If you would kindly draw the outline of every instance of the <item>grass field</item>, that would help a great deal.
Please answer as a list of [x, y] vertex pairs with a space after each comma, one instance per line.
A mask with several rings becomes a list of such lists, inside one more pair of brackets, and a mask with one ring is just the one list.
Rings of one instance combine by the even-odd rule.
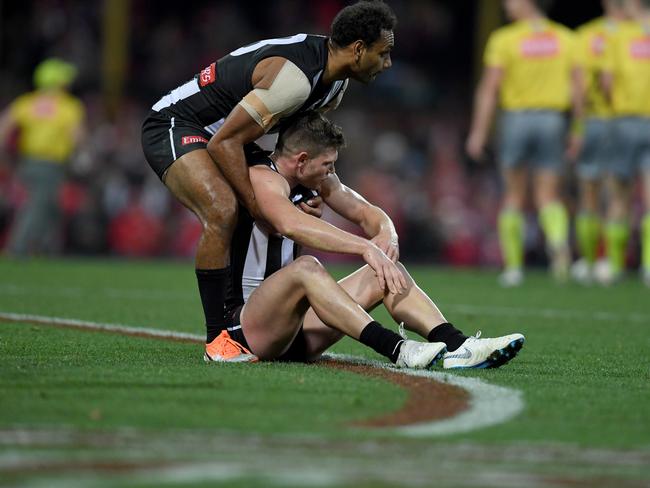
[[[407, 394], [395, 384], [317, 365], [273, 364], [237, 365], [205, 365], [199, 344], [74, 330], [20, 322], [0, 321], [0, 486], [496, 486], [650, 486], [650, 291], [632, 279], [612, 288], [555, 285], [542, 273], [531, 273], [524, 287], [506, 291], [495, 286], [496, 273], [421, 267], [411, 269], [415, 278], [434, 299], [450, 321], [469, 334], [481, 329], [485, 337], [521, 331], [528, 340], [519, 357], [502, 369], [452, 373], [521, 391], [526, 407], [517, 417], [501, 425], [443, 437], [411, 439], [383, 430], [350, 427], [353, 422], [401, 408]], [[26, 314], [202, 334], [202, 317], [191, 263], [62, 260], [52, 261], [0, 261], [0, 313]], [[335, 352], [381, 359], [349, 339], [336, 346]], [[384, 324], [392, 323], [381, 309], [374, 314]], [[337, 268], [337, 277], [350, 270]]]

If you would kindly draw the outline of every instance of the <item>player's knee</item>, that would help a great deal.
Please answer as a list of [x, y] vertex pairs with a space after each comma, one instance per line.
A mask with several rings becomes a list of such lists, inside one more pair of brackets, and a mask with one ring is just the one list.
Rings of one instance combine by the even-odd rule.
[[223, 196], [219, 200], [212, 203], [206, 208], [202, 209], [202, 223], [204, 228], [204, 232], [218, 232], [231, 231], [236, 225], [238, 203], [235, 197]]
[[312, 256], [301, 256], [295, 260], [292, 265], [300, 277], [311, 277], [322, 274], [327, 272], [324, 267], [316, 257]]

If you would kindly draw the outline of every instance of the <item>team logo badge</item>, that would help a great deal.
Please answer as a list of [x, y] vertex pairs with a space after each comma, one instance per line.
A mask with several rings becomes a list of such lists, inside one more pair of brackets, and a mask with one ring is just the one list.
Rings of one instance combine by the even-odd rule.
[[200, 72], [199, 77], [199, 82], [201, 87], [203, 87], [214, 82], [216, 78], [216, 63], [212, 63], [211, 65], [205, 68]]
[[209, 141], [205, 137], [199, 136], [183, 136], [181, 140], [181, 142], [183, 146], [185, 145], [199, 143], [206, 143], [206, 145]]
[[633, 40], [630, 45], [630, 53], [633, 59], [650, 60], [650, 35], [645, 37]]
[[536, 58], [553, 57], [557, 55], [560, 49], [558, 40], [556, 36], [552, 34], [540, 34], [523, 40], [520, 46], [522, 55], [527, 58]]

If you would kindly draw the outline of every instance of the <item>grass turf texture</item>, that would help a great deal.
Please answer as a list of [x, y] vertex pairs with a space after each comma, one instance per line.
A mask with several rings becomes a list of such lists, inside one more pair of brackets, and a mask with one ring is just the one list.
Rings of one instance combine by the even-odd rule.
[[[61, 427], [108, 430], [127, 427], [156, 432], [191, 429], [220, 433], [303, 436], [346, 441], [373, 438], [373, 433], [348, 429], [346, 422], [398, 409], [405, 395], [395, 386], [349, 373], [299, 365], [203, 365], [198, 345], [20, 324], [0, 323], [0, 428]], [[496, 273], [434, 268], [413, 268], [413, 275], [451, 322], [469, 334], [481, 329], [486, 337], [518, 331], [526, 334], [527, 342], [519, 358], [500, 370], [455, 372], [523, 391], [527, 409], [507, 424], [431, 442], [480, 444], [501, 449], [520, 444], [568, 445], [591, 449], [650, 450], [650, 394], [650, 306], [648, 291], [632, 278], [613, 288], [556, 286], [542, 273], [531, 273], [522, 289], [503, 290], [495, 286]], [[113, 323], [202, 334], [202, 316], [191, 263], [62, 260], [58, 261], [0, 261], [0, 311]], [[378, 358], [373, 352], [346, 338], [333, 351]], [[385, 324], [392, 324], [381, 308], [373, 315]], [[336, 269], [335, 275], [341, 276], [350, 269]], [[650, 479], [646, 469], [642, 479]]]

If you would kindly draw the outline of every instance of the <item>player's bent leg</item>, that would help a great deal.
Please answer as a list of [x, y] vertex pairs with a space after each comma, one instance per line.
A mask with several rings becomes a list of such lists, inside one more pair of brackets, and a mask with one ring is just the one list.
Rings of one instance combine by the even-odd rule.
[[[293, 267], [295, 271], [292, 277], [294, 281], [288, 285], [294, 288], [302, 288], [311, 308], [305, 317], [301, 339], [305, 341], [305, 360], [314, 360], [328, 347], [341, 338], [343, 334], [350, 336], [388, 358], [401, 367], [426, 368], [439, 359], [446, 350], [445, 343], [419, 343], [415, 341], [405, 341], [396, 333], [384, 328], [370, 317], [361, 305], [353, 300], [348, 292], [356, 290], [357, 295], [370, 308], [381, 300], [382, 294], [378, 286], [372, 291], [364, 290], [362, 284], [368, 280], [366, 270], [356, 273], [344, 280], [345, 288], [336, 282], [315, 258], [308, 256], [303, 256], [286, 268]], [[254, 305], [251, 301], [262, 286], [250, 297], [242, 315], [242, 322], [246, 335], [249, 328], [247, 310], [253, 310]], [[260, 336], [263, 334], [262, 325], [268, 316], [254, 309]], [[273, 298], [274, 307], [278, 300], [286, 300], [283, 295]], [[254, 351], [262, 346], [255, 346], [250, 339], [249, 343]], [[288, 283], [275, 283], [284, 287]], [[264, 284], [276, 276], [272, 275]], [[301, 313], [308, 312], [306, 307]]]
[[[379, 286], [378, 281], [371, 268], [366, 265], [346, 277], [338, 281], [341, 288], [358, 304], [367, 312], [371, 311], [382, 301], [383, 293]], [[313, 308], [309, 308], [305, 316], [303, 327], [307, 357], [312, 360], [317, 359], [327, 349], [344, 337], [343, 333], [326, 325], [318, 316]]]
[[305, 290], [302, 284], [305, 272], [300, 258], [265, 279], [249, 298], [241, 313], [241, 323], [244, 334], [252, 352], [261, 359], [270, 360], [278, 358], [287, 351], [299, 331], [306, 311], [309, 307]]
[[164, 178], [164, 183], [179, 201], [196, 215], [202, 224], [202, 233], [198, 246], [196, 257], [196, 268], [201, 269], [225, 268], [229, 263], [229, 246], [236, 222], [237, 210], [237, 201], [233, 191], [208, 153], [206, 149], [199, 149], [184, 155], [178, 159], [169, 167]]

